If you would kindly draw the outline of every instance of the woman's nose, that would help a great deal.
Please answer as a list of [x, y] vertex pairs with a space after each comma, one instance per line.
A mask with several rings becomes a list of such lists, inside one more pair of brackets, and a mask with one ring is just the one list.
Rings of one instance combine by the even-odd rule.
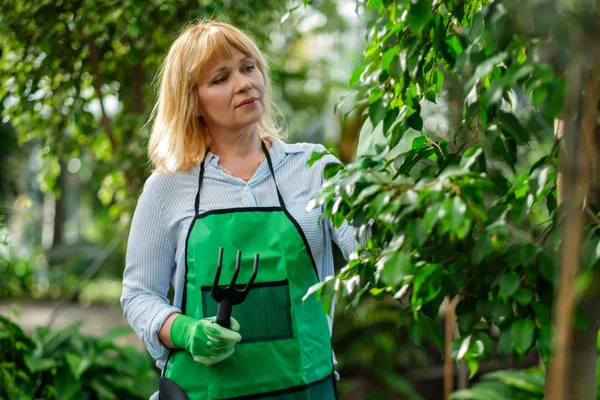
[[235, 86], [236, 92], [241, 92], [249, 90], [252, 86], [252, 85], [249, 79], [241, 73], [237, 72], [234, 76], [235, 76]]

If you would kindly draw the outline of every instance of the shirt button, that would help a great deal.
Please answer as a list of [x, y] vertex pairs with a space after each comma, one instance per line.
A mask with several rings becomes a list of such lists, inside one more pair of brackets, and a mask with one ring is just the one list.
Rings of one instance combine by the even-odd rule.
[[245, 186], [243, 189], [244, 192], [248, 192], [249, 189], [248, 186]]

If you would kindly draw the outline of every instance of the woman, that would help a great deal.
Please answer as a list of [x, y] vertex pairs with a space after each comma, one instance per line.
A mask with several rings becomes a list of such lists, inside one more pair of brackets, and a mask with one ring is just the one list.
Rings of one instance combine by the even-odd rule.
[[[153, 114], [153, 126], [149, 144], [149, 156], [156, 169], [146, 182], [134, 215], [129, 238], [121, 301], [125, 316], [143, 341], [170, 383], [175, 383], [191, 399], [263, 398], [268, 399], [308, 398], [328, 400], [336, 397], [330, 336], [331, 322], [314, 295], [301, 301], [309, 287], [333, 273], [331, 239], [337, 243], [346, 258], [356, 245], [353, 229], [347, 225], [336, 231], [327, 223], [319, 223], [320, 208], [306, 212], [307, 203], [322, 185], [324, 165], [338, 160], [329, 155], [308, 169], [307, 163], [312, 152], [324, 150], [322, 146], [309, 144], [286, 144], [280, 139], [272, 117], [270, 80], [265, 59], [255, 43], [243, 32], [228, 24], [204, 20], [188, 26], [174, 42], [163, 64], [159, 96]], [[246, 300], [234, 308], [229, 330], [214, 322], [217, 306], [210, 293], [215, 277], [220, 247], [224, 249], [221, 283], [229, 282], [235, 270], [237, 251], [242, 251], [238, 284], [247, 284], [252, 274], [255, 253], [260, 256], [257, 276]], [[174, 301], [171, 305], [166, 297], [171, 283], [174, 289]]]

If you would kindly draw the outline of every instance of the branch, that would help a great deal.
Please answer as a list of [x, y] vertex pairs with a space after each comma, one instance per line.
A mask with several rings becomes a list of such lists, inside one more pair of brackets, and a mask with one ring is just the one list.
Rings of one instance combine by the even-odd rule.
[[600, 226], [600, 218], [595, 214], [593, 212], [590, 208], [589, 206], [585, 208], [585, 210], [592, 221], [596, 223], [596, 224]]
[[93, 38], [89, 36], [86, 40], [90, 53], [90, 64], [95, 92], [100, 104], [101, 114], [101, 121], [110, 142], [113, 150], [117, 151], [117, 143], [115, 137], [113, 128], [109, 118], [107, 116], [103, 101], [102, 87], [103, 83], [101, 75], [99, 71], [99, 50]]

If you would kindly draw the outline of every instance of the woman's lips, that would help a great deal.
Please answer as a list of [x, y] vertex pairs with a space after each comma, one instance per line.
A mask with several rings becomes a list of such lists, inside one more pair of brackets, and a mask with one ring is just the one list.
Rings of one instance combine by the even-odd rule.
[[259, 99], [255, 98], [252, 98], [244, 101], [239, 105], [235, 108], [248, 108], [254, 106], [256, 102]]

